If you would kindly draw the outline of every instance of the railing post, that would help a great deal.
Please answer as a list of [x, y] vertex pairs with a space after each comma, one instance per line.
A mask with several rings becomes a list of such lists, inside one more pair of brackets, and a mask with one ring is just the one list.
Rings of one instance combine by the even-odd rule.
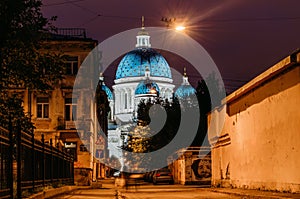
[[65, 185], [66, 183], [66, 179], [65, 172], [66, 168], [65, 161], [66, 157], [64, 152], [62, 148], [62, 152], [61, 150], [62, 154], [62, 159], [61, 164], [62, 162], [62, 169], [63, 167], [61, 174], [62, 180], [64, 183]]
[[21, 146], [22, 148], [21, 137], [21, 128], [19, 123], [18, 121], [17, 128], [17, 146], [17, 198], [22, 198], [22, 186], [21, 188], [22, 175], [21, 170], [22, 172], [21, 163], [22, 153]]
[[51, 160], [50, 167], [50, 173], [51, 185], [53, 182], [53, 148], [52, 143], [53, 145], [52, 140], [52, 138], [50, 138], [50, 145], [51, 153], [51, 157], [50, 162]]
[[9, 155], [8, 159], [9, 165], [9, 172], [8, 185], [10, 189], [10, 197], [13, 198], [13, 189], [14, 191], [13, 182], [14, 178], [13, 173], [13, 164], [14, 154], [13, 156], [14, 146], [13, 134], [12, 123], [12, 119], [10, 113], [9, 115], [9, 122], [8, 126], [9, 134], [9, 143], [10, 141], [9, 148]]
[[41, 138], [42, 144], [42, 157], [43, 155], [42, 168], [43, 169], [42, 172], [43, 176], [42, 177], [43, 182], [41, 183], [43, 183], [43, 187], [45, 187], [45, 171], [46, 173], [45, 168], [46, 170], [45, 161], [45, 143], [44, 134], [40, 135], [43, 137]]
[[72, 158], [71, 156], [71, 172], [72, 184], [74, 184], [74, 158], [71, 154]]
[[34, 192], [35, 186], [35, 141], [34, 134], [32, 131], [32, 142], [31, 140], [32, 144], [32, 189]]

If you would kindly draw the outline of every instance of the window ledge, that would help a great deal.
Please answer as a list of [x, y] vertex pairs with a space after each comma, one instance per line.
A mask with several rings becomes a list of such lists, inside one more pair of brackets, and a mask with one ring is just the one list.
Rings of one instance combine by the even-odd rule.
[[51, 121], [51, 118], [35, 118], [32, 120], [37, 121]]

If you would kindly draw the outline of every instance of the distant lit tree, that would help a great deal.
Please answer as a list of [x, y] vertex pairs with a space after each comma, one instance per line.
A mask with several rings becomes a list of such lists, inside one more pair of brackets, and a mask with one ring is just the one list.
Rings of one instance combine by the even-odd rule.
[[[127, 151], [138, 153], [144, 153], [148, 152], [155, 151], [169, 143], [177, 133], [180, 122], [180, 106], [178, 100], [175, 98], [172, 103], [167, 100], [165, 101], [159, 98], [152, 101], [149, 100], [145, 103], [144, 99], [139, 103], [137, 113], [138, 111], [137, 117], [137, 121], [138, 119], [137, 125], [129, 134], [128, 140], [123, 147]], [[149, 124], [151, 120], [149, 113], [150, 108], [155, 104], [159, 104], [165, 110], [167, 114], [167, 118], [165, 123], [162, 129], [158, 132], [154, 132], [154, 130], [150, 128]], [[159, 114], [159, 111], [157, 112], [154, 111], [152, 118], [156, 117], [155, 114]]]

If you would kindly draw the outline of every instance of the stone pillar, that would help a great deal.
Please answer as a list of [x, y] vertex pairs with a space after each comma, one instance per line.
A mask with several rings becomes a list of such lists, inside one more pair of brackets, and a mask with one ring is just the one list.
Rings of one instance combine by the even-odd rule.
[[101, 172], [100, 163], [97, 163], [97, 179], [101, 178]]
[[105, 178], [105, 165], [101, 163], [101, 178]]
[[95, 182], [97, 178], [96, 174], [97, 176], [97, 164], [94, 160], [93, 164], [93, 168], [92, 181]]

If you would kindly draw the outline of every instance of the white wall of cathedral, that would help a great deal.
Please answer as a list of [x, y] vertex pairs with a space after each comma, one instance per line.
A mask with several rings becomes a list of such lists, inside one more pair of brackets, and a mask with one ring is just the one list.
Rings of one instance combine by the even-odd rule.
[[109, 100], [110, 114], [109, 118], [111, 121], [115, 120], [115, 116], [114, 118], [115, 112], [115, 107], [114, 100]]
[[114, 85], [113, 88], [115, 96], [115, 114], [130, 113], [132, 113], [134, 109], [134, 98], [135, 88], [137, 87], [138, 83], [139, 82], [134, 82], [130, 83], [127, 83]]
[[[141, 81], [147, 79], [144, 77], [135, 77], [131, 78], [123, 78], [118, 80], [122, 80], [123, 81], [118, 81], [118, 83], [113, 86], [113, 91], [115, 96], [115, 100], [114, 104], [115, 106], [114, 111], [114, 115], [128, 113], [133, 113], [136, 109], [137, 105], [139, 101], [135, 96], [135, 90], [137, 86], [140, 82]], [[173, 95], [175, 85], [172, 84], [168, 78], [150, 77], [150, 81], [154, 81], [158, 84], [160, 91], [160, 97], [164, 98], [165, 99], [171, 100], [171, 99]], [[168, 79], [167, 83], [163, 80], [165, 80]], [[138, 80], [138, 81], [133, 82], [132, 80]]]
[[159, 82], [157, 82], [158, 85], [160, 89], [160, 96], [161, 98], [171, 100], [173, 95], [175, 85], [167, 83]]
[[119, 131], [117, 130], [108, 130], [108, 147], [110, 159], [113, 156], [117, 158], [121, 164], [122, 166], [123, 164], [123, 160], [122, 162], [123, 157], [123, 153], [121, 148], [122, 144], [121, 136]]
[[149, 47], [149, 48], [151, 47], [150, 40], [150, 36], [146, 35], [138, 35], [137, 37], [136, 35], [137, 42], [136, 47]]

